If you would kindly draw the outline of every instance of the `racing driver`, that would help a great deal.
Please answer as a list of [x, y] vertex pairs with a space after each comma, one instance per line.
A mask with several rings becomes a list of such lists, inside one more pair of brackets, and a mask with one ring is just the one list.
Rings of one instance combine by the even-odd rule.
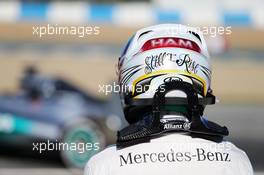
[[118, 62], [118, 80], [122, 90], [120, 93], [124, 114], [129, 125], [118, 132], [116, 145], [107, 148], [91, 158], [85, 168], [84, 175], [174, 175], [178, 174], [191, 175], [253, 175], [253, 170], [250, 161], [245, 153], [230, 142], [224, 140], [224, 137], [228, 135], [228, 129], [206, 119], [203, 114], [206, 105], [215, 104], [215, 97], [212, 92], [211, 85], [211, 72], [210, 59], [205, 41], [200, 31], [194, 28], [176, 24], [162, 24], [141, 29], [135, 33], [128, 42]]

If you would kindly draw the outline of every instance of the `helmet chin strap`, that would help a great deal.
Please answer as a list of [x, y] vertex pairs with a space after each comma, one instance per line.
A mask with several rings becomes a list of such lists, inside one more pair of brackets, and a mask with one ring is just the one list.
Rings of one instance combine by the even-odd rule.
[[[148, 142], [153, 138], [158, 137], [164, 134], [171, 132], [183, 132], [189, 134], [194, 137], [200, 137], [208, 139], [215, 141], [221, 141], [223, 137], [228, 135], [228, 130], [226, 127], [222, 127], [215, 123], [206, 120], [202, 117], [203, 111], [203, 106], [199, 105], [199, 101], [197, 93], [191, 84], [185, 82], [171, 81], [164, 84], [160, 86], [154, 96], [152, 107], [152, 116], [146, 117], [136, 123], [130, 125], [118, 132], [117, 137], [117, 147], [122, 148], [133, 145], [141, 143]], [[172, 90], [179, 90], [184, 92], [187, 96], [187, 118], [174, 115], [165, 110], [166, 100], [165, 95]], [[177, 101], [178, 98], [169, 98], [173, 101]], [[170, 117], [165, 118], [166, 114]], [[148, 120], [146, 123], [146, 118]]]

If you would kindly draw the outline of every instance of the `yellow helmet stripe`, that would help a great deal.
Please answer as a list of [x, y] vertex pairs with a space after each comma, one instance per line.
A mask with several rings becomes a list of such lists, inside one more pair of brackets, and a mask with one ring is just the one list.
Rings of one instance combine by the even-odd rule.
[[194, 78], [199, 81], [203, 84], [203, 92], [205, 96], [206, 94], [206, 81], [204, 79], [197, 75], [193, 73], [181, 70], [157, 70], [159, 71], [154, 71], [148, 74], [143, 75], [138, 78], [135, 80], [133, 82], [132, 86], [133, 86], [132, 90], [132, 94], [134, 94], [134, 90], [137, 83], [144, 79], [160, 74], [161, 74], [165, 73], [163, 74], [176, 73], [186, 75]]

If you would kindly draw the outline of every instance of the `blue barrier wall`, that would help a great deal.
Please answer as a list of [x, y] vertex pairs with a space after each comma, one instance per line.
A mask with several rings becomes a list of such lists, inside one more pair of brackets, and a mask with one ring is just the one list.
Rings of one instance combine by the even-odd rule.
[[[183, 8], [173, 8], [166, 9], [153, 4], [139, 3], [107, 4], [90, 4], [82, 2], [68, 2], [34, 3], [15, 1], [11, 1], [9, 2], [0, 2], [0, 21], [4, 21], [15, 22], [20, 21], [25, 22], [29, 21], [30, 22], [51, 22], [60, 23], [62, 18], [64, 22], [68, 22], [70, 23], [76, 21], [86, 23], [86, 22], [97, 23], [102, 23], [118, 25], [135, 25], [165, 23], [180, 23], [194, 25], [192, 24], [209, 25], [215, 25], [251, 27], [263, 27], [263, 24], [259, 24], [259, 16], [257, 16], [252, 13], [255, 9], [229, 10], [222, 5], [210, 14], [206, 14], [205, 11], [199, 14], [186, 9], [189, 7]], [[205, 19], [202, 23], [198, 20], [200, 15]], [[193, 5], [191, 8], [196, 9]], [[73, 6], [72, 9], [68, 7]], [[213, 18], [215, 20], [209, 20]], [[191, 16], [191, 19], [187, 18]]]

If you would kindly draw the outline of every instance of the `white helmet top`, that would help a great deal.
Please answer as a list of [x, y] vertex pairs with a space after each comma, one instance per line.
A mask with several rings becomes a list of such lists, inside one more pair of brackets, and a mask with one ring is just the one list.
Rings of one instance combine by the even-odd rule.
[[[157, 89], [166, 82], [171, 81], [182, 81], [192, 84], [198, 92], [200, 98], [206, 97], [207, 93], [210, 89], [211, 77], [211, 72], [210, 59], [205, 41], [200, 31], [194, 28], [176, 24], [162, 24], [141, 29], [129, 40], [118, 62], [118, 72], [119, 82], [123, 89], [120, 96], [124, 99], [152, 99]], [[179, 92], [168, 94], [169, 95], [182, 97], [186, 94]], [[128, 105], [124, 100], [124, 107]]]

